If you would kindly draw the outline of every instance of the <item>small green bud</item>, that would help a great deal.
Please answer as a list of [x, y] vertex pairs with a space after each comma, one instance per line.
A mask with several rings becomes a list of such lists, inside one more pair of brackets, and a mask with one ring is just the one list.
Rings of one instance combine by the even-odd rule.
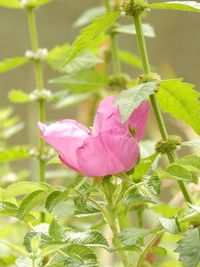
[[129, 81], [130, 81], [130, 79], [128, 75], [126, 74], [114, 74], [109, 77], [109, 85], [111, 88], [112, 89], [117, 89], [121, 90], [122, 89], [126, 89]]
[[181, 145], [181, 141], [182, 141], [181, 137], [177, 136], [173, 135], [175, 136], [169, 136], [167, 140], [162, 140], [158, 142], [157, 143], [155, 146], [155, 150], [159, 153], [163, 154], [167, 154], [173, 152], [175, 149], [176, 151], [177, 146]]
[[148, 8], [148, 2], [145, 0], [127, 0], [122, 6], [122, 13], [123, 11], [126, 15], [127, 16], [136, 16], [140, 14]]
[[158, 86], [161, 80], [161, 76], [159, 74], [155, 73], [151, 73], [149, 74], [144, 74], [140, 75], [137, 79], [139, 84], [143, 83], [152, 82], [157, 82], [158, 84]]

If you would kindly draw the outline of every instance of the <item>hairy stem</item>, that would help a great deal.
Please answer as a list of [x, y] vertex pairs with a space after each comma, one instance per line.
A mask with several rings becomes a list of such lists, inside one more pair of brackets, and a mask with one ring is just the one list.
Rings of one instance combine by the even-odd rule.
[[[31, 39], [32, 47], [32, 48], [35, 53], [39, 48], [38, 37], [36, 23], [35, 16], [35, 12], [34, 8], [29, 8], [28, 6], [27, 10], [29, 26], [29, 30]], [[43, 75], [42, 64], [40, 60], [35, 60], [34, 62], [35, 68], [36, 82], [37, 86], [37, 90], [40, 91], [44, 89], [44, 80]], [[45, 121], [45, 101], [40, 99], [38, 101], [38, 119], [41, 123]], [[45, 182], [45, 163], [40, 156], [39, 161], [39, 182]], [[39, 136], [39, 149], [41, 156], [44, 150], [44, 141]], [[44, 213], [41, 213], [41, 222], [45, 222], [45, 217]]]
[[107, 206], [105, 210], [104, 215], [105, 216], [111, 230], [113, 234], [113, 243], [116, 249], [117, 249], [117, 253], [122, 262], [124, 266], [125, 267], [131, 266], [129, 263], [126, 253], [122, 250], [121, 249], [122, 245], [120, 239], [119, 240], [118, 235], [120, 232], [120, 227], [119, 223], [118, 214], [112, 199], [112, 194], [109, 192], [111, 192], [109, 189], [109, 181], [108, 181], [103, 184], [104, 192], [105, 197], [107, 202]]
[[[140, 53], [143, 66], [144, 74], [149, 75], [150, 73], [150, 67], [147, 49], [143, 32], [141, 20], [141, 14], [134, 16], [134, 21], [136, 30], [138, 45]], [[164, 120], [158, 104], [155, 95], [150, 95], [150, 99], [159, 128], [163, 140], [166, 140], [168, 137], [168, 135]], [[190, 195], [186, 186], [183, 181], [178, 181], [179, 186], [185, 199], [187, 202], [192, 203], [192, 199]], [[174, 163], [176, 160], [175, 155], [172, 153], [168, 153], [167, 155], [170, 163]]]

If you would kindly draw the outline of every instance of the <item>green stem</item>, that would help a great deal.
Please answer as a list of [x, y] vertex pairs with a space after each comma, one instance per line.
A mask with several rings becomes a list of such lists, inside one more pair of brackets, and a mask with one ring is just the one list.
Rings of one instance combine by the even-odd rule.
[[[29, 29], [32, 46], [33, 51], [36, 52], [39, 48], [38, 37], [36, 24], [34, 8], [27, 8], [28, 19], [29, 25]], [[43, 75], [42, 64], [40, 60], [36, 60], [34, 61], [35, 65], [35, 71], [37, 87], [37, 90], [40, 91], [44, 89], [44, 80]], [[45, 101], [40, 99], [38, 101], [38, 119], [41, 123], [45, 121]], [[39, 182], [45, 182], [45, 163], [40, 156], [39, 163]], [[41, 156], [44, 150], [44, 144], [45, 146], [43, 139], [39, 138], [39, 149]], [[45, 222], [45, 217], [44, 213], [41, 213], [41, 222]]]
[[[134, 21], [136, 30], [138, 45], [140, 53], [143, 66], [144, 74], [149, 75], [150, 73], [150, 67], [147, 49], [143, 32], [142, 27], [141, 18], [141, 14], [134, 16]], [[156, 99], [155, 95], [150, 95], [150, 99], [158, 125], [163, 140], [166, 140], [168, 137], [167, 129], [166, 128], [162, 114]], [[178, 181], [179, 186], [185, 199], [187, 202], [192, 203], [192, 199], [190, 195], [186, 186], [183, 181]], [[172, 153], [168, 153], [167, 155], [170, 163], [174, 163], [176, 160], [175, 155]]]
[[107, 202], [107, 206], [105, 210], [104, 215], [105, 216], [108, 223], [113, 234], [113, 245], [114, 243], [116, 250], [117, 248], [117, 253], [122, 262], [124, 266], [125, 267], [131, 266], [129, 263], [126, 253], [120, 248], [122, 247], [120, 239], [119, 240], [118, 236], [120, 232], [120, 228], [118, 216], [118, 212], [115, 208], [112, 198], [112, 194], [110, 193], [109, 186], [109, 181], [103, 183], [104, 194]]
[[[112, 58], [113, 66], [113, 73], [116, 74], [120, 74], [121, 72], [121, 67], [119, 58], [118, 53], [118, 47], [117, 42], [116, 35], [115, 33], [111, 33], [110, 35], [111, 43]], [[110, 4], [110, 0], [104, 0], [104, 4], [106, 8], [107, 13], [109, 13], [111, 10]]]

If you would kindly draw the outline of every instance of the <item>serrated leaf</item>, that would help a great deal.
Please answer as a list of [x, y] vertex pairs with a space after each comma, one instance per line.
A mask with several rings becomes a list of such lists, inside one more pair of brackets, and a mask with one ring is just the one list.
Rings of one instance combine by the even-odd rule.
[[23, 103], [30, 102], [31, 100], [30, 95], [25, 92], [19, 89], [14, 89], [10, 91], [8, 95], [9, 100], [14, 103]]
[[91, 93], [81, 93], [83, 94], [79, 94], [69, 95], [59, 101], [55, 104], [55, 108], [58, 109], [64, 108], [66, 107], [70, 107], [70, 106], [78, 104], [86, 100], [91, 99], [92, 95]]
[[61, 225], [58, 221], [59, 220], [53, 219], [49, 227], [49, 236], [53, 238], [54, 240], [58, 241], [62, 241], [64, 238], [64, 230]]
[[65, 254], [67, 256], [56, 256], [46, 265], [49, 267], [61, 267], [59, 266], [68, 267], [72, 266], [77, 267], [98, 267], [99, 265], [97, 261], [97, 259], [95, 255], [89, 248], [81, 246], [75, 245], [71, 245], [73, 246], [68, 246], [62, 250]]
[[144, 184], [146, 188], [148, 188], [149, 191], [153, 194], [157, 196], [161, 193], [160, 192], [161, 183], [160, 179], [158, 175], [154, 175], [150, 176], [146, 176], [144, 180]]
[[196, 172], [200, 171], [200, 156], [194, 155], [188, 155], [186, 156], [181, 158], [177, 160], [178, 164], [179, 164], [186, 168], [187, 170]]
[[50, 81], [50, 83], [54, 83], [58, 85], [62, 88], [65, 89], [69, 89], [77, 93], [77, 92], [94, 91], [97, 89], [104, 87], [108, 82], [108, 78], [105, 73], [99, 72], [97, 72], [91, 69], [87, 69], [89, 70], [83, 70], [79, 72], [72, 75], [67, 75], [62, 76]]
[[140, 159], [139, 163], [135, 166], [133, 174], [131, 175], [136, 182], [137, 179], [137, 181], [141, 180], [144, 176], [145, 174], [146, 176], [151, 169], [153, 163], [156, 159], [157, 157], [157, 153], [154, 153], [154, 154], [146, 158]]
[[24, 65], [30, 61], [31, 60], [25, 57], [12, 57], [14, 58], [6, 59], [0, 62], [0, 73], [6, 72], [21, 66]]
[[133, 88], [126, 90], [124, 90], [116, 97], [115, 102], [119, 107], [122, 122], [125, 122], [130, 116], [133, 111], [139, 106], [142, 101], [147, 99], [150, 95], [154, 94], [154, 90], [156, 87], [157, 86], [155, 82], [146, 82], [148, 83], [141, 84]]
[[[10, 216], [17, 217], [18, 213], [18, 206], [15, 205], [15, 204], [8, 202], [2, 201], [4, 202], [0, 202], [0, 214], [4, 214]], [[33, 215], [29, 214], [26, 214], [26, 215], [23, 220], [26, 221], [27, 221], [31, 222], [36, 220], [36, 219]]]
[[126, 198], [123, 202], [122, 205], [126, 207], [131, 207], [131, 208], [146, 204], [150, 203], [154, 203], [154, 201], [150, 198], [146, 196], [142, 195], [138, 192], [137, 188], [134, 188], [133, 190], [129, 192], [128, 196]]
[[170, 175], [175, 178], [179, 180], [183, 180], [192, 182], [193, 181], [193, 177], [191, 173], [187, 169], [180, 165], [176, 164], [173, 164], [171, 165], [165, 169], [165, 173]]
[[104, 6], [97, 6], [99, 7], [94, 7], [89, 9], [82, 14], [75, 22], [73, 25], [75, 27], [80, 27], [88, 24], [94, 19], [105, 14], [106, 12], [106, 10]]
[[134, 246], [132, 247], [139, 245], [139, 244], [144, 238], [149, 231], [150, 230], [139, 228], [130, 228], [132, 229], [128, 229], [124, 230], [118, 235], [120, 240], [121, 240], [123, 246]]
[[56, 204], [59, 196], [60, 196], [62, 192], [58, 191], [54, 191], [50, 193], [47, 198], [45, 204], [45, 208], [50, 212], [52, 212], [54, 207], [55, 207]]
[[17, 9], [22, 8], [22, 5], [21, 5], [19, 0], [8, 0], [10, 1], [6, 0], [0, 0], [0, 7], [12, 8], [16, 8]]
[[19, 160], [30, 158], [31, 158], [31, 156], [29, 152], [29, 148], [26, 146], [15, 146], [4, 149], [0, 149], [0, 162], [6, 162], [10, 161]]
[[3, 198], [6, 199], [10, 199], [8, 198], [24, 195], [28, 193], [30, 193], [34, 191], [41, 190], [45, 190], [49, 189], [49, 186], [47, 184], [43, 183], [38, 183], [27, 181], [20, 181], [22, 182], [17, 182], [12, 184], [7, 187], [3, 194]]
[[96, 65], [104, 63], [103, 62], [103, 60], [92, 54], [88, 52], [84, 52], [76, 57], [66, 65], [59, 70], [69, 74], [74, 73], [76, 73], [84, 69], [88, 69], [91, 68]]
[[25, 197], [22, 201], [19, 207], [18, 214], [18, 218], [21, 219], [30, 211], [34, 208], [43, 203], [46, 199], [48, 192], [46, 192], [42, 190], [36, 190], [38, 191], [34, 191], [26, 196]]
[[23, 244], [27, 251], [28, 252], [30, 253], [31, 251], [31, 242], [33, 238], [37, 236], [38, 232], [40, 235], [40, 242], [39, 246], [43, 246], [45, 244], [49, 242], [51, 242], [54, 240], [51, 237], [46, 234], [46, 230], [44, 233], [41, 229], [40, 231], [32, 231], [25, 234], [27, 235], [25, 235]]
[[[128, 25], [121, 25], [117, 27], [114, 30], [115, 33], [122, 33], [136, 35], [136, 30], [134, 25], [132, 24]], [[150, 24], [144, 23], [146, 24], [142, 24], [142, 26], [143, 32], [146, 37], [155, 37], [155, 33], [153, 28]]]
[[189, 11], [200, 12], [200, 3], [199, 3], [195, 1], [171, 1], [169, 2], [157, 3], [153, 3], [149, 5], [150, 8], [155, 9], [170, 9], [174, 10]]
[[108, 248], [108, 244], [106, 239], [105, 238], [99, 231], [94, 230], [91, 230], [83, 232], [78, 232], [66, 231], [65, 234], [65, 242], [70, 245], [81, 245], [91, 247], [97, 247]]
[[157, 98], [162, 110], [179, 119], [185, 122], [191, 126], [196, 133], [200, 134], [200, 103], [198, 99], [200, 95], [197, 91], [193, 90], [193, 85], [187, 83], [183, 83], [181, 79], [171, 79], [169, 80], [165, 80], [161, 81], [159, 89], [157, 94]]
[[180, 232], [181, 231], [180, 226], [177, 220], [175, 219], [170, 219], [162, 217], [159, 218], [160, 223], [165, 230], [170, 233], [175, 234]]
[[195, 229], [190, 229], [182, 239], [178, 241], [178, 246], [175, 251], [175, 252], [179, 253], [179, 261], [183, 263], [186, 267], [196, 267], [200, 261], [200, 243], [199, 228], [193, 228]]
[[77, 217], [84, 217], [96, 215], [100, 213], [101, 211], [98, 209], [91, 203], [85, 199], [84, 198], [84, 197], [79, 196], [81, 197], [76, 198], [74, 201], [76, 209], [75, 208], [74, 215]]
[[86, 49], [87, 49], [91, 46], [92, 46], [96, 39], [106, 31], [120, 16], [120, 12], [111, 12], [99, 18], [94, 19], [92, 23], [81, 31], [78, 37], [74, 42], [70, 53], [64, 64], [65, 65]]

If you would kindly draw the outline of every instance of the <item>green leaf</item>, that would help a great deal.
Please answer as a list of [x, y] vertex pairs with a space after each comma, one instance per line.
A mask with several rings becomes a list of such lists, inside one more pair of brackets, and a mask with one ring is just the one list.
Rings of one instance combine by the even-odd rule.
[[165, 80], [161, 81], [159, 89], [157, 94], [157, 98], [162, 110], [179, 119], [185, 122], [191, 126], [196, 133], [200, 134], [200, 103], [198, 99], [200, 95], [197, 91], [193, 90], [193, 85], [187, 83], [183, 83], [181, 79], [172, 79], [170, 80]]
[[5, 162], [19, 160], [30, 158], [31, 158], [31, 156], [29, 152], [29, 148], [26, 146], [14, 146], [6, 149], [0, 149], [0, 162]]
[[45, 204], [45, 208], [50, 212], [52, 212], [54, 207], [55, 207], [56, 204], [59, 196], [61, 195], [61, 192], [59, 191], [54, 191], [50, 193], [47, 198]]
[[138, 192], [137, 188], [134, 188], [128, 195], [125, 200], [124, 200], [122, 204], [123, 206], [132, 208], [149, 203], [154, 203], [154, 201], [150, 198], [146, 196], [142, 195]]
[[38, 7], [49, 3], [53, 1], [54, 0], [29, 0], [30, 2], [30, 6], [34, 7]]
[[155, 247], [151, 247], [151, 251], [150, 249], [151, 253], [152, 253], [159, 256], [167, 256], [167, 254], [168, 254], [166, 249], [162, 247], [157, 247], [153, 246]]
[[160, 223], [165, 230], [170, 233], [175, 234], [180, 232], [181, 231], [180, 226], [177, 220], [178, 219], [167, 219], [169, 218], [160, 217], [159, 219]]
[[200, 3], [199, 3], [195, 1], [171, 1], [169, 2], [157, 3], [153, 3], [149, 5], [150, 8], [155, 9], [169, 9], [176, 10], [189, 11], [200, 12]]
[[104, 6], [97, 6], [99, 7], [94, 7], [89, 9], [82, 14], [75, 22], [73, 25], [75, 27], [80, 27], [84, 26], [88, 24], [94, 19], [105, 14], [106, 12], [106, 10]]
[[179, 261], [183, 263], [185, 267], [196, 267], [200, 261], [200, 243], [199, 228], [195, 228], [193, 229], [189, 229], [185, 236], [180, 240], [178, 242], [178, 246], [175, 251], [177, 253], [179, 253]]
[[127, 247], [134, 246], [132, 247], [139, 245], [140, 242], [143, 241], [144, 237], [148, 234], [149, 230], [140, 228], [130, 228], [132, 229], [128, 229], [124, 230], [118, 235], [124, 247], [125, 246], [129, 246]]
[[141, 59], [137, 56], [127, 51], [123, 50], [119, 50], [118, 55], [119, 55], [119, 59], [124, 63], [138, 69], [143, 69], [143, 67]]
[[53, 238], [54, 240], [61, 241], [64, 239], [64, 230], [59, 222], [55, 219], [53, 219], [49, 227], [49, 236]]
[[144, 183], [145, 185], [151, 193], [157, 196], [160, 194], [161, 181], [160, 180], [159, 176], [154, 174], [155, 175], [150, 176], [146, 176], [144, 180]]
[[14, 103], [23, 103], [30, 102], [31, 100], [30, 96], [25, 92], [19, 89], [14, 89], [10, 91], [8, 95], [9, 100]]
[[101, 211], [94, 206], [93, 204], [88, 201], [84, 197], [80, 196], [81, 197], [78, 197], [74, 200], [76, 209], [75, 208], [74, 215], [77, 217], [85, 217], [89, 216], [98, 215]]
[[128, 119], [133, 111], [139, 106], [142, 101], [147, 99], [150, 95], [154, 94], [154, 90], [156, 87], [157, 86], [155, 82], [146, 82], [148, 83], [141, 84], [133, 88], [127, 90], [123, 90], [116, 98], [115, 103], [120, 106], [119, 107], [121, 116], [122, 123], [128, 120]]
[[166, 204], [158, 204], [160, 205], [155, 205], [151, 207], [152, 210], [160, 214], [165, 217], [169, 218], [176, 215], [179, 210], [179, 208], [173, 207]]
[[24, 65], [30, 61], [31, 60], [25, 57], [13, 57], [15, 58], [7, 59], [6, 59], [0, 62], [0, 73], [6, 72], [21, 66]]
[[16, 262], [16, 266], [19, 267], [32, 267], [32, 259], [26, 256], [22, 256], [18, 258], [17, 258]]
[[193, 146], [197, 148], [200, 148], [200, 139], [196, 139], [198, 140], [186, 141], [181, 143], [181, 146], [184, 146], [193, 147]]
[[68, 43], [61, 45], [55, 47], [50, 50], [45, 58], [45, 59], [54, 71], [55, 70], [59, 70], [61, 66], [64, 63], [66, 56], [70, 51], [71, 47]]
[[108, 78], [105, 73], [99, 72], [90, 69], [88, 70], [83, 70], [79, 72], [72, 75], [65, 75], [58, 78], [50, 81], [50, 83], [54, 83], [58, 85], [62, 88], [65, 89], [69, 89], [77, 93], [77, 92], [94, 91], [97, 89], [104, 87], [107, 83], [108, 82]]
[[47, 190], [49, 189], [49, 185], [44, 183], [38, 183], [27, 181], [20, 181], [22, 182], [17, 182], [9, 185], [6, 189], [3, 194], [3, 198], [6, 199], [10, 199], [8, 198], [24, 195], [28, 193], [30, 193], [34, 191], [41, 190]]
[[[2, 201], [4, 202], [0, 202], [0, 214], [4, 214], [10, 216], [17, 217], [18, 213], [18, 206], [15, 205], [15, 204], [8, 202]], [[32, 222], [36, 220], [36, 219], [33, 215], [29, 214], [26, 214], [26, 215], [23, 220], [26, 221]]]
[[170, 165], [167, 169], [166, 167], [165, 172], [166, 173], [175, 178], [175, 179], [188, 181], [191, 182], [193, 181], [193, 177], [192, 175], [187, 169], [180, 165], [176, 164], [174, 164]]
[[103, 60], [92, 54], [88, 52], [84, 52], [76, 57], [61, 69], [59, 70], [68, 73], [68, 74], [72, 73], [76, 73], [84, 69], [88, 69], [91, 68], [96, 65], [103, 63]]
[[37, 190], [32, 192], [26, 196], [25, 197], [22, 201], [19, 207], [18, 216], [18, 218], [22, 219], [26, 214], [34, 208], [43, 203], [46, 199], [48, 192], [47, 190], [46, 192], [42, 190]]
[[186, 156], [181, 158], [177, 160], [178, 164], [179, 164], [186, 168], [187, 170], [196, 172], [200, 171], [200, 156], [194, 155], [188, 155]]
[[154, 153], [154, 154], [146, 158], [142, 159], [140, 159], [139, 163], [135, 166], [133, 174], [131, 175], [135, 181], [140, 181], [144, 176], [145, 175], [150, 171], [154, 161], [155, 161], [157, 157], [157, 153]]
[[[25, 123], [21, 122], [17, 124], [12, 126], [13, 127], [10, 127], [4, 130], [3, 133], [4, 138], [9, 138], [15, 134], [22, 129], [23, 129], [24, 125], [24, 124]], [[10, 121], [11, 123], [11, 120]]]
[[65, 242], [69, 245], [80, 245], [92, 247], [100, 247], [108, 249], [108, 244], [106, 239], [105, 238], [99, 231], [95, 230], [91, 230], [83, 232], [78, 232], [70, 231], [70, 230], [65, 232]]
[[[76, 267], [98, 267], [99, 265], [97, 261], [97, 259], [95, 255], [89, 248], [81, 246], [75, 245], [71, 245], [73, 246], [68, 246], [62, 250], [65, 254], [65, 256], [56, 256], [46, 265], [49, 267], [62, 267], [60, 266], [67, 267], [73, 266]], [[45, 246], [47, 245], [56, 246], [56, 244], [54, 245], [52, 241], [51, 244], [46, 244]]]
[[79, 54], [93, 45], [93, 44], [97, 39], [97, 38], [105, 32], [120, 16], [120, 12], [111, 12], [99, 18], [94, 19], [92, 23], [81, 31], [77, 39], [73, 43], [71, 51], [64, 64], [65, 65], [71, 61], [73, 59]]
[[13, 8], [18, 8], [16, 9], [21, 8], [22, 8], [22, 5], [21, 5], [19, 0], [0, 0], [0, 7]]
[[69, 95], [59, 101], [55, 104], [55, 108], [58, 109], [64, 108], [67, 107], [73, 106], [82, 102], [86, 100], [91, 99], [92, 95], [91, 93], [83, 93], [81, 94], [77, 94]]
[[[136, 35], [136, 30], [134, 25], [132, 24], [128, 25], [120, 25], [113, 31], [116, 33], [122, 33]], [[153, 27], [149, 24], [142, 24], [143, 32], [146, 37], [155, 37], [155, 33]]]

